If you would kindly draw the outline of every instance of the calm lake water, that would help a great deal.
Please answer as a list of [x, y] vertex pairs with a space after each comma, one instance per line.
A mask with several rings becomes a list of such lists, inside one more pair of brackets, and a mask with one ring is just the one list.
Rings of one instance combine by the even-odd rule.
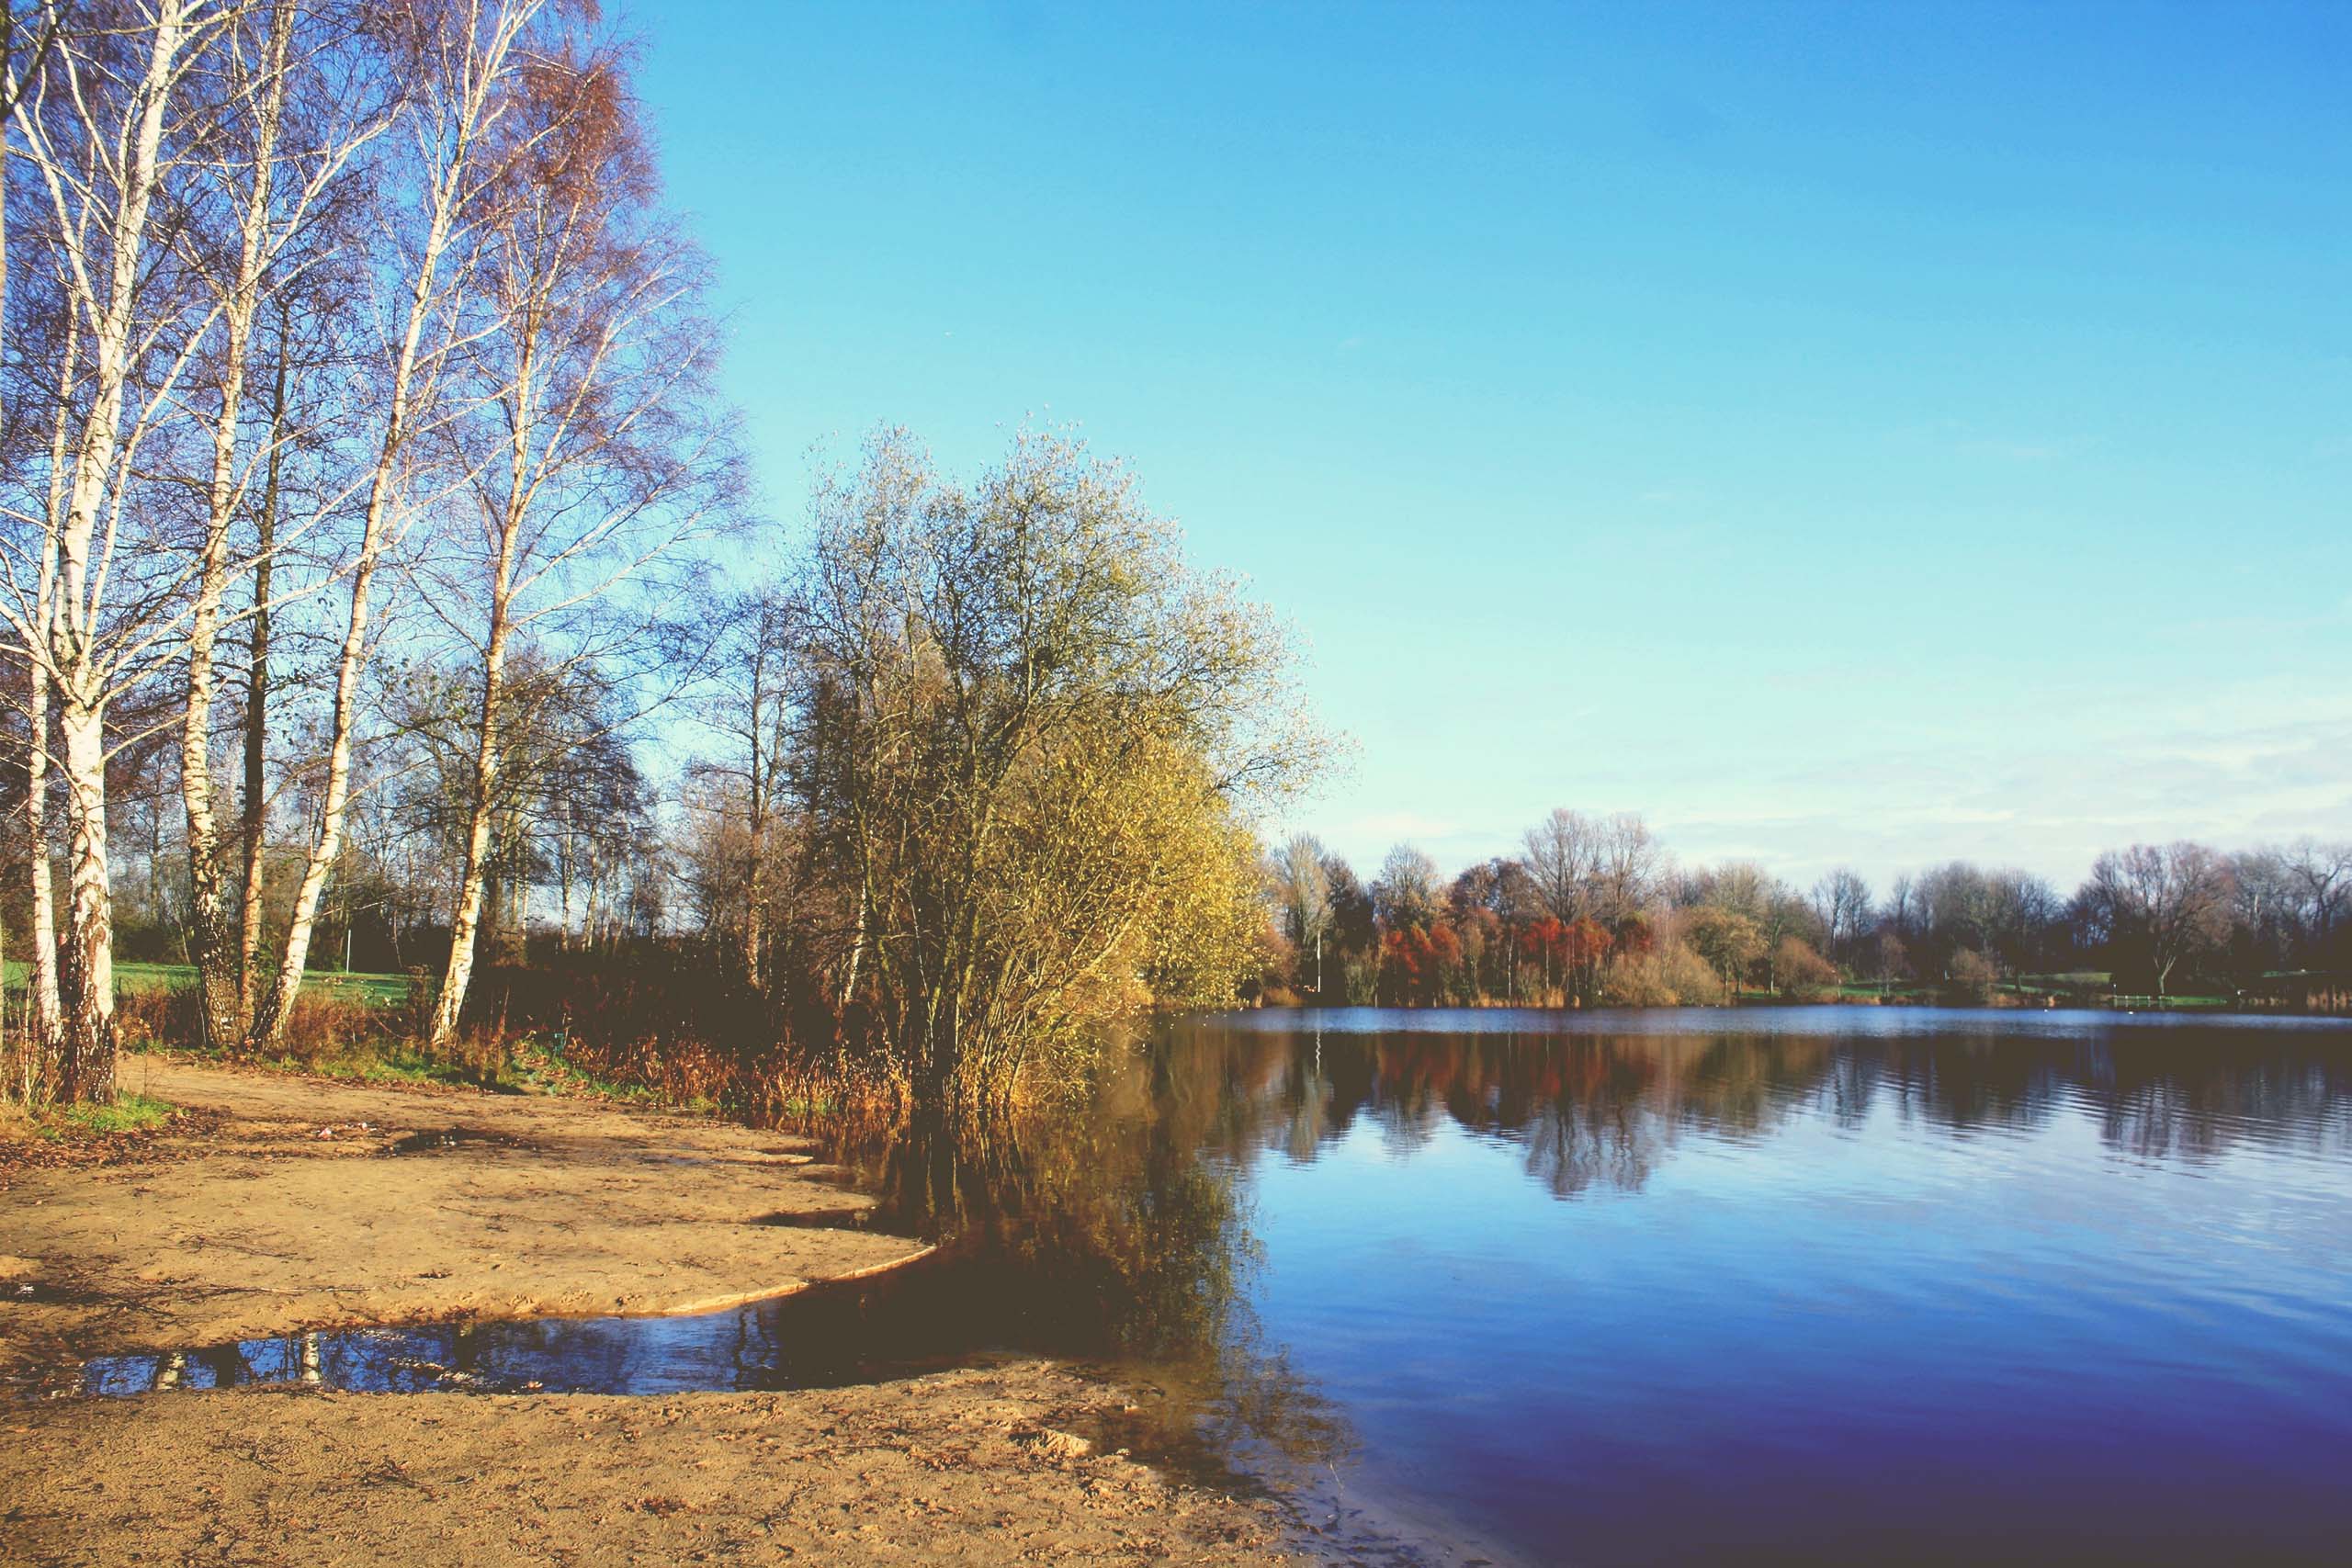
[[1114, 1438], [1195, 1472], [1278, 1480], [1337, 1551], [1371, 1555], [1401, 1539], [1428, 1559], [1589, 1562], [2342, 1562], [2352, 1559], [2352, 1030], [2321, 1021], [1847, 1008], [1647, 1013], [1275, 1011], [1183, 1020], [1123, 1055], [1092, 1105], [991, 1139], [878, 1139], [842, 1156], [886, 1200], [879, 1223], [943, 1238], [941, 1254], [902, 1279], [696, 1318], [485, 1325], [257, 1342], [181, 1359], [115, 1357], [86, 1369], [92, 1392], [305, 1375], [357, 1387], [748, 1388], [845, 1382], [1012, 1348], [1115, 1361], [1170, 1393]]
[[1356, 1447], [1345, 1486], [1539, 1562], [1748, 1561], [2352, 1561], [2352, 1032], [2304, 1022], [1839, 1009], [1574, 1018], [1482, 1013], [1258, 1014], [1186, 1025], [1179, 1052], [1223, 1064], [1238, 1112], [1216, 1157], [1233, 1173], [1264, 1261], [1245, 1290], [1257, 1331], [1344, 1420]]

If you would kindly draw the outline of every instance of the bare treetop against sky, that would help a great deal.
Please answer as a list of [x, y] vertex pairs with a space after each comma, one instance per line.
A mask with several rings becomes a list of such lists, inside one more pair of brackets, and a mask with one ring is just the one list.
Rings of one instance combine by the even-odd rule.
[[2226, 844], [2352, 827], [2352, 9], [2340, 6], [1467, 7], [791, 6], [668, 1], [636, 17], [673, 188], [715, 254], [738, 324], [730, 367], [779, 511], [798, 505], [806, 443], [903, 421], [970, 468], [1023, 412], [1079, 422], [1099, 447], [1131, 457], [1203, 560], [1238, 567], [1308, 635], [1322, 711], [1362, 741], [1360, 762], [1302, 820], [1362, 865], [1408, 835], [1452, 864], [1502, 851], [1550, 807], [1643, 810], [1685, 856], [1753, 855], [1795, 878], [1846, 861], [1873, 874], [1960, 854], [2075, 877], [2103, 845], [2188, 834]]

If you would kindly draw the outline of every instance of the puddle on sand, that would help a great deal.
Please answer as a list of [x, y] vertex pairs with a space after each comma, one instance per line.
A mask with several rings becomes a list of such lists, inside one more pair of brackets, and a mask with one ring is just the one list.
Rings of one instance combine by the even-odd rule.
[[287, 1383], [359, 1392], [582, 1393], [624, 1394], [769, 1391], [869, 1382], [963, 1363], [988, 1350], [988, 1327], [939, 1310], [935, 1303], [956, 1292], [938, 1277], [956, 1267], [928, 1258], [873, 1280], [840, 1282], [715, 1313], [682, 1316], [568, 1317], [398, 1325], [309, 1332], [212, 1346], [94, 1357], [45, 1387], [50, 1395], [127, 1396], [163, 1391]]
[[454, 1127], [413, 1133], [390, 1141], [382, 1150], [386, 1156], [394, 1156], [441, 1152], [468, 1146], [496, 1147], [515, 1147], [516, 1140], [507, 1136], [463, 1127]]
[[852, 1210], [787, 1211], [758, 1216], [747, 1223], [766, 1227], [822, 1229], [864, 1231], [874, 1228], [875, 1221], [873, 1209]]

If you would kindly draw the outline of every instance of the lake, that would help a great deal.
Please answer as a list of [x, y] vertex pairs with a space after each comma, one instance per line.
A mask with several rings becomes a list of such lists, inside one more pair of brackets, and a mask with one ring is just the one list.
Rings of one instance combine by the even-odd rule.
[[802, 1386], [872, 1378], [1012, 1349], [1102, 1361], [1164, 1393], [1110, 1438], [1197, 1475], [1281, 1483], [1331, 1552], [1406, 1562], [2343, 1562], [2352, 1529], [2352, 1030], [2325, 1021], [1849, 1007], [1645, 1012], [1273, 1010], [1179, 1020], [1120, 1048], [1090, 1102], [989, 1135], [852, 1139], [843, 1164], [885, 1199], [876, 1223], [940, 1237], [943, 1250], [902, 1277], [693, 1319], [549, 1321], [301, 1337], [177, 1358], [109, 1358], [85, 1370], [93, 1393], [300, 1375], [365, 1388], [544, 1386], [627, 1392]]
[[2352, 1032], [2313, 1021], [1846, 1008], [1596, 1015], [1457, 1012], [1258, 1013], [1185, 1023], [1168, 1048], [1228, 1087], [1215, 1156], [1232, 1175], [1263, 1258], [1243, 1292], [1254, 1332], [1345, 1422], [1355, 1449], [1340, 1489], [1514, 1556], [1556, 1562], [1804, 1561], [2343, 1561], [2352, 1526]]

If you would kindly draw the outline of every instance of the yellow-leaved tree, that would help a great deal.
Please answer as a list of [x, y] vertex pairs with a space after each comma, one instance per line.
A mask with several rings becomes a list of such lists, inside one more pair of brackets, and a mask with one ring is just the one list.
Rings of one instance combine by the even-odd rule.
[[1320, 747], [1291, 685], [1295, 659], [1284, 630], [1227, 580], [1189, 567], [1172, 524], [1144, 508], [1131, 475], [1063, 434], [1023, 430], [1003, 464], [965, 489], [940, 477], [926, 452], [899, 431], [874, 437], [859, 468], [820, 487], [812, 554], [793, 598], [796, 735], [790, 771], [817, 874], [838, 887], [843, 924], [830, 964], [838, 1003], [928, 1102], [989, 1103], [1012, 1097], [1025, 1065], [1104, 1015], [1150, 1002], [1225, 999], [1256, 953], [1259, 899], [1254, 812], [1302, 784]]

